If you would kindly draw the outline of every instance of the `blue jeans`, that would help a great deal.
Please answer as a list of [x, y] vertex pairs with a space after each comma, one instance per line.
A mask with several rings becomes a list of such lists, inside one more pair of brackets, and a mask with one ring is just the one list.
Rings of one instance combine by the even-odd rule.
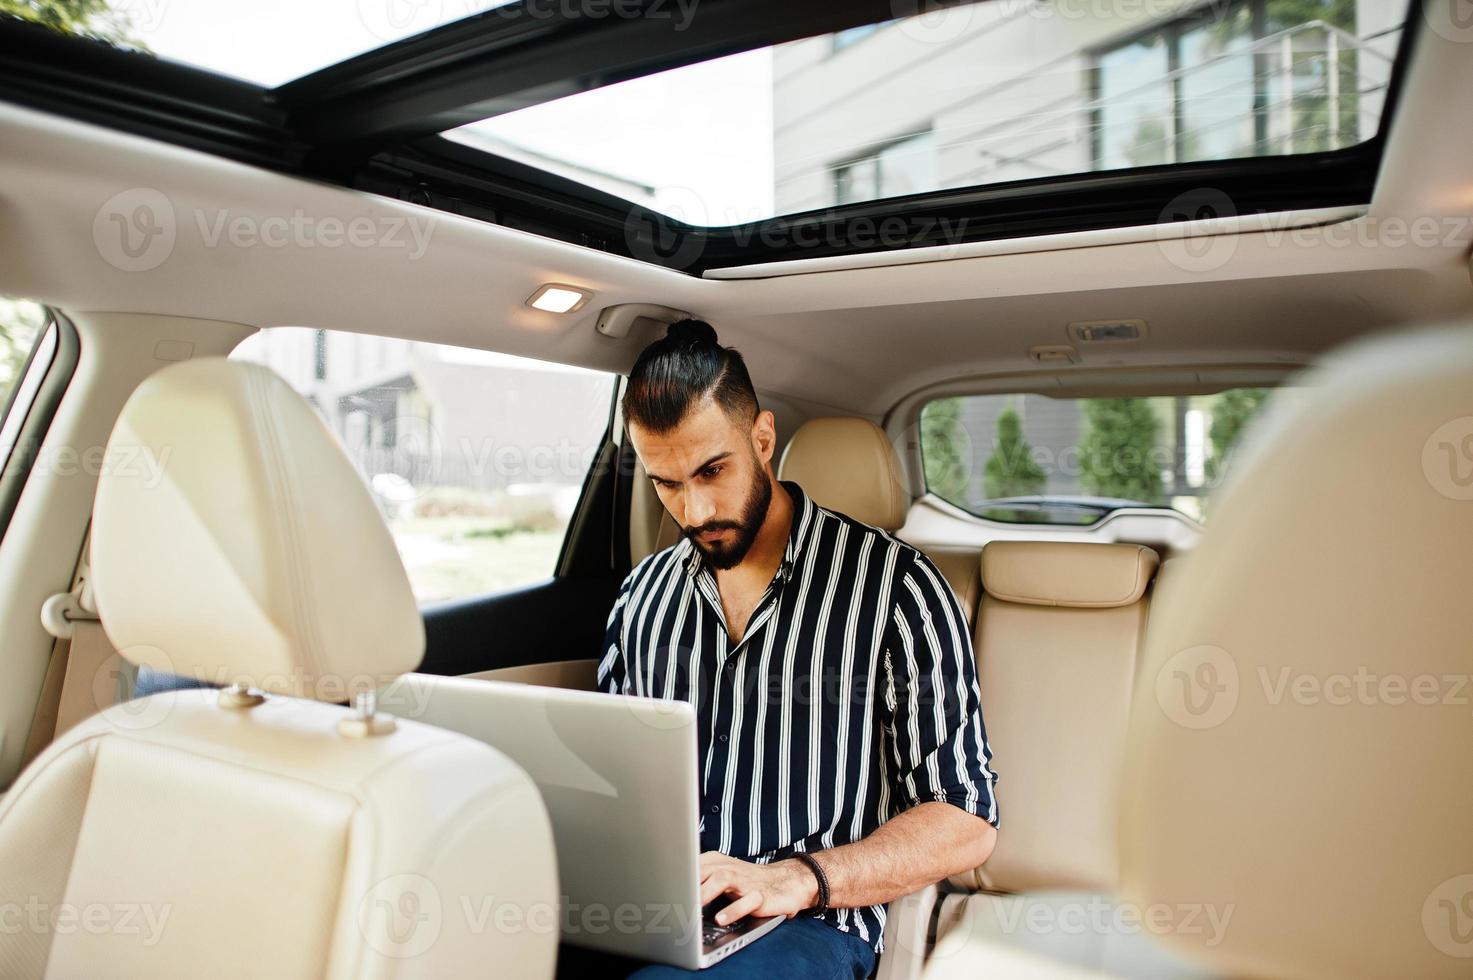
[[635, 972], [628, 980], [677, 980], [699, 976], [703, 980], [740, 980], [744, 978], [822, 980], [864, 980], [875, 968], [876, 954], [867, 942], [813, 918], [794, 918], [704, 971], [692, 971], [665, 965], [648, 966]]

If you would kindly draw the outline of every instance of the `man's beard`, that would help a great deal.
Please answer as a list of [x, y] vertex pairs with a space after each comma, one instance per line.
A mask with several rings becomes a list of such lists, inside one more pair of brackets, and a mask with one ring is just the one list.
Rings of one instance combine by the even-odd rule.
[[[741, 563], [752, 545], [765, 519], [772, 497], [772, 485], [761, 465], [754, 465], [755, 475], [740, 521], [710, 521], [698, 527], [683, 529], [685, 534], [713, 567], [719, 570], [727, 570]], [[734, 539], [729, 543], [719, 541], [709, 544], [702, 542], [697, 536], [705, 532], [728, 529], [736, 531]]]

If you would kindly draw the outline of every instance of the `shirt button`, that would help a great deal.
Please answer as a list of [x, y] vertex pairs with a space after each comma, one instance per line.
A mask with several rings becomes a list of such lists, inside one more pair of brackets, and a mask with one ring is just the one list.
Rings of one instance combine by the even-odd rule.
[[718, 741], [725, 743], [729, 741], [729, 737], [725, 734], [718, 735]]
[[720, 809], [720, 804], [712, 804], [709, 808], [710, 812], [714, 814], [719, 813]]
[[735, 664], [734, 660], [729, 660], [725, 663], [724, 667], [727, 671], [731, 671], [735, 669]]

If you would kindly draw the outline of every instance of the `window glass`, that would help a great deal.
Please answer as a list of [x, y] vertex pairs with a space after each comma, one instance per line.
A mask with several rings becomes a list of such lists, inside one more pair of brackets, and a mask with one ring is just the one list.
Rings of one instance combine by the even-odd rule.
[[525, 585], [551, 576], [581, 488], [608, 425], [615, 383], [612, 375], [484, 351], [334, 331], [274, 327], [246, 339], [232, 356], [271, 366], [310, 401], [344, 445], [372, 491], [393, 534], [419, 601], [435, 602]]
[[19, 381], [22, 370], [41, 330], [47, 322], [48, 317], [44, 307], [30, 300], [12, 299], [0, 296], [0, 405], [6, 404]]
[[1179, 162], [1328, 151], [1350, 146], [1374, 136], [1394, 60], [1395, 13], [1388, 7], [1337, 0], [1239, 0], [1205, 15], [1198, 13], [1171, 22], [1146, 37], [1103, 50], [1096, 57], [1098, 135], [1095, 145], [1096, 169]]
[[921, 447], [928, 491], [980, 517], [1007, 522], [1088, 525], [1123, 507], [1170, 507], [1198, 520], [1207, 519], [1211, 494], [1227, 475], [1245, 428], [1266, 406], [1270, 393], [1267, 389], [1236, 389], [1205, 396], [1077, 399], [1057, 399], [1035, 394], [952, 397], [929, 402], [921, 414]]
[[[1228, 0], [1209, 4], [922, 3], [915, 16], [729, 56], [587, 91], [460, 126], [447, 137], [559, 173], [696, 225], [725, 226], [894, 196], [1141, 166], [1310, 152], [1354, 146], [1377, 133], [1407, 0]], [[932, 132], [906, 159], [888, 160], [885, 145], [899, 134]]]

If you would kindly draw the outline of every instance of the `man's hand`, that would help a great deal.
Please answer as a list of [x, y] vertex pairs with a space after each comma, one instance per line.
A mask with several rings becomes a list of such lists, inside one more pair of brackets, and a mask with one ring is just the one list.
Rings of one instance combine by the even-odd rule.
[[703, 907], [722, 894], [733, 896], [731, 903], [717, 913], [716, 920], [719, 925], [727, 925], [749, 915], [761, 918], [777, 916], [791, 917], [816, 905], [818, 891], [817, 879], [808, 867], [794, 858], [765, 864], [755, 864], [712, 851], [700, 856], [701, 880], [700, 900]]

